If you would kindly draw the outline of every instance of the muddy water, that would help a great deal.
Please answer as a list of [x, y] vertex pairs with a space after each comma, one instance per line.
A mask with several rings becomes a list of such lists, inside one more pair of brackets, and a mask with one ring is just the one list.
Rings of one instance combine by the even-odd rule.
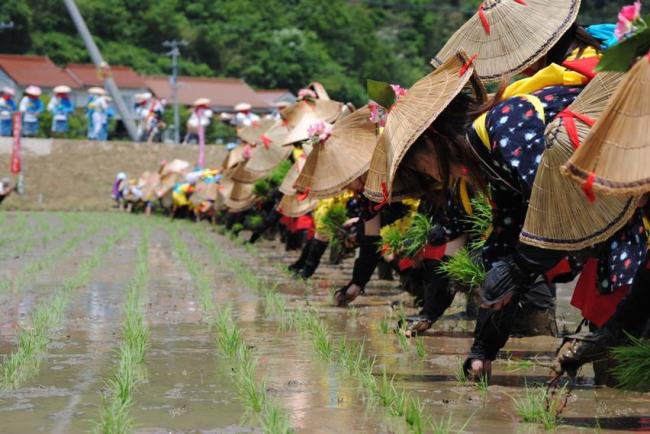
[[[471, 344], [472, 321], [462, 320], [463, 300], [460, 296], [448, 313], [423, 339], [428, 354], [422, 361], [415, 354], [412, 342], [405, 350], [393, 334], [383, 335], [379, 328], [380, 319], [393, 314], [389, 304], [395, 300], [409, 300], [398, 291], [396, 282], [372, 281], [367, 294], [355, 303], [355, 310], [331, 307], [329, 290], [347, 282], [351, 273], [352, 258], [337, 266], [324, 263], [308, 285], [291, 280], [275, 266], [278, 262], [289, 264], [298, 253], [285, 253], [278, 243], [264, 241], [255, 248], [255, 255], [204, 227], [206, 237], [214, 237], [229, 255], [250, 264], [256, 273], [279, 285], [291, 309], [316, 308], [331, 330], [334, 339], [344, 335], [351, 339], [364, 340], [367, 354], [377, 357], [377, 371], [394, 375], [397, 386], [417, 395], [424, 402], [426, 414], [437, 420], [451, 416], [458, 428], [469, 420], [465, 432], [481, 433], [540, 432], [539, 427], [522, 424], [514, 413], [512, 397], [521, 398], [526, 387], [546, 380], [545, 368], [518, 369], [517, 358], [533, 358], [540, 363], [548, 363], [558, 342], [551, 338], [511, 339], [495, 364], [494, 379], [487, 395], [471, 385], [458, 384], [454, 376]], [[200, 432], [260, 432], [258, 423], [245, 415], [243, 406], [232, 386], [228, 364], [216, 353], [215, 336], [198, 304], [198, 295], [186, 270], [173, 252], [165, 229], [168, 221], [156, 220], [160, 225], [152, 231], [149, 263], [152, 275], [145, 291], [145, 317], [151, 329], [151, 345], [146, 362], [146, 382], [137, 386], [132, 413], [137, 433]], [[87, 286], [77, 291], [69, 307], [65, 327], [57, 334], [42, 364], [40, 374], [18, 391], [0, 393], [0, 433], [83, 433], [91, 431], [98, 419], [104, 386], [115, 367], [114, 349], [119, 345], [122, 308], [127, 283], [132, 275], [138, 236], [135, 229], [102, 263]], [[318, 359], [307, 339], [280, 328], [279, 320], [265, 315], [262, 301], [255, 292], [240, 285], [225, 264], [214, 263], [203, 243], [183, 228], [180, 234], [214, 280], [214, 305], [232, 304], [234, 316], [259, 362], [258, 373], [265, 378], [268, 392], [290, 416], [292, 428], [301, 433], [345, 433], [406, 432], [403, 420], [389, 416], [384, 408], [367, 408], [360, 398], [357, 382], [337, 368]], [[578, 387], [572, 392], [560, 432], [621, 432], [650, 429], [650, 396], [594, 387], [590, 368], [584, 370]], [[28, 306], [50, 293], [101, 240], [100, 234], [37, 280], [20, 294], [8, 294], [0, 306], [0, 317], [15, 321], [21, 315], [5, 305], [20, 304]], [[568, 306], [569, 288], [560, 291], [558, 316], [567, 330], [573, 330], [579, 319], [576, 312]], [[0, 354], [8, 354], [15, 346], [15, 329], [7, 328], [0, 330]]]

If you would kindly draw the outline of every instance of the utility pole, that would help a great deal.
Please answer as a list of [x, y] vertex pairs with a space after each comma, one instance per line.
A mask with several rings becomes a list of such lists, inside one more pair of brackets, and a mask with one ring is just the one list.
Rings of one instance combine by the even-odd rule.
[[180, 47], [188, 45], [186, 41], [173, 39], [175, 40], [164, 41], [162, 45], [171, 49], [166, 55], [172, 57], [172, 74], [170, 78], [170, 83], [171, 87], [174, 121], [174, 139], [176, 144], [180, 144], [180, 119], [178, 101], [178, 59], [180, 55]]
[[104, 60], [97, 46], [94, 41], [90, 32], [74, 0], [64, 0], [67, 9], [85, 45], [93, 62], [99, 70], [105, 72], [104, 81], [105, 86], [115, 102], [116, 106], [129, 135], [133, 141], [137, 141], [137, 130], [130, 112], [127, 107], [110, 73], [110, 67]]

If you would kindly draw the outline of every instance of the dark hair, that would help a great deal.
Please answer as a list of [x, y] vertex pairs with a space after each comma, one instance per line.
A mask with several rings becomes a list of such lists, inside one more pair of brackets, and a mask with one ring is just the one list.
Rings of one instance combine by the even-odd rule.
[[[466, 170], [472, 184], [479, 190], [487, 191], [487, 181], [483, 175], [479, 160], [467, 139], [466, 132], [469, 126], [482, 102], [482, 97], [478, 99], [470, 94], [464, 92], [458, 95], [418, 139], [404, 157], [403, 164], [400, 169], [400, 177], [406, 174], [406, 178], [415, 182], [418, 178], [408, 171], [415, 172], [412, 168], [419, 154], [425, 152], [435, 152], [444, 192], [447, 191], [452, 181], [451, 176], [451, 165], [461, 166]], [[426, 139], [431, 140], [435, 145], [434, 149], [430, 149]], [[425, 177], [431, 180], [428, 175], [421, 174], [419, 178]], [[428, 181], [429, 186], [435, 183]]]
[[602, 50], [601, 42], [586, 31], [584, 27], [574, 22], [572, 26], [564, 34], [552, 48], [548, 52], [546, 56], [548, 64], [554, 63], [558, 64], [562, 64], [566, 58], [576, 49], [578, 49], [578, 58], [582, 56], [586, 48], [593, 47], [598, 51]]

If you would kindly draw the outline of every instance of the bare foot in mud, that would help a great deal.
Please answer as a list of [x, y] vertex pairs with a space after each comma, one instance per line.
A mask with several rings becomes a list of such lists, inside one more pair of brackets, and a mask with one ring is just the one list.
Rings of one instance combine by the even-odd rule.
[[355, 284], [351, 284], [348, 286], [340, 289], [336, 292], [334, 296], [334, 300], [335, 304], [339, 307], [343, 307], [347, 306], [350, 302], [354, 301], [362, 292], [362, 288]]

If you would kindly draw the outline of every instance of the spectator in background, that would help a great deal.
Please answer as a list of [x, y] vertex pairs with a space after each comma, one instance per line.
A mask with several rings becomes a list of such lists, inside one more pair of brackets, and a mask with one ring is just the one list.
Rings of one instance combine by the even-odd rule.
[[11, 87], [4, 87], [0, 92], [0, 136], [10, 136], [14, 133], [12, 132], [13, 120], [13, 114], [17, 109], [16, 101], [14, 100], [15, 92]]
[[102, 131], [107, 121], [109, 108], [109, 98], [104, 90], [102, 88], [102, 93], [95, 94], [89, 103], [89, 107], [92, 111], [91, 120], [92, 132], [88, 133], [91, 140], [107, 140], [103, 138]]
[[1, 203], [13, 192], [15, 188], [10, 179], [6, 177], [0, 181], [0, 203]]
[[187, 133], [183, 142], [185, 144], [198, 143], [199, 139], [199, 126], [203, 127], [204, 135], [211, 122], [213, 112], [210, 108], [210, 100], [206, 98], [198, 98], [193, 104], [193, 108], [190, 116], [187, 122]]
[[104, 89], [100, 87], [92, 87], [88, 89], [89, 98], [86, 107], [86, 113], [88, 128], [87, 135], [88, 139], [93, 140], [99, 140], [97, 133], [98, 129], [96, 125], [94, 124], [95, 120], [95, 102], [97, 98], [107, 95]]
[[107, 105], [107, 107], [101, 128], [98, 135], [97, 140], [104, 141], [108, 140], [110, 122], [115, 116], [115, 112], [114, 108], [112, 104], [112, 98], [106, 94], [105, 98]]
[[292, 104], [286, 101], [280, 101], [273, 104], [274, 108], [273, 111], [265, 116], [266, 119], [280, 120], [281, 118], [281, 114], [282, 110]]
[[43, 111], [43, 105], [40, 98], [42, 92], [41, 91], [40, 87], [32, 85], [26, 88], [24, 92], [25, 94], [21, 100], [19, 106], [19, 110], [22, 114], [23, 118], [23, 122], [22, 126], [23, 136], [30, 137], [36, 136], [39, 131], [39, 124], [38, 120], [39, 116]]
[[260, 120], [259, 116], [252, 112], [252, 106], [247, 103], [240, 103], [235, 106], [234, 109], [236, 113], [235, 117], [231, 120], [231, 124], [238, 128], [250, 126], [254, 123]]
[[63, 85], [53, 88], [54, 95], [48, 103], [47, 110], [52, 113], [52, 123], [51, 130], [53, 133], [62, 135], [68, 132], [68, 118], [70, 114], [74, 112], [74, 106], [70, 98], [71, 89], [68, 86]]
[[154, 138], [158, 135], [162, 122], [162, 117], [164, 113], [164, 102], [156, 98], [149, 92], [135, 95], [135, 113], [137, 128], [138, 141], [143, 142], [152, 142]]

